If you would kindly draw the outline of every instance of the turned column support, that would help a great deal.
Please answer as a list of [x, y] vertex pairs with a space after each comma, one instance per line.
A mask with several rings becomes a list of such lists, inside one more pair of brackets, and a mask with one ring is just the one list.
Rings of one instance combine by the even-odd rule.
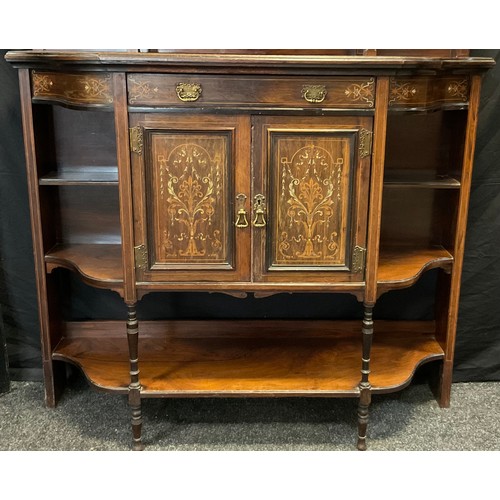
[[128, 345], [129, 349], [130, 375], [129, 393], [128, 400], [131, 411], [131, 419], [133, 438], [133, 449], [139, 451], [144, 449], [141, 436], [142, 428], [141, 397], [141, 388], [139, 376], [138, 357], [138, 324], [135, 304], [128, 305], [127, 332]]
[[371, 385], [369, 380], [370, 368], [370, 360], [373, 332], [373, 305], [364, 303], [364, 313], [362, 331], [362, 357], [361, 380], [359, 384], [360, 396], [358, 407], [358, 435], [357, 448], [362, 451], [366, 450], [366, 435], [368, 422], [369, 408], [371, 401]]

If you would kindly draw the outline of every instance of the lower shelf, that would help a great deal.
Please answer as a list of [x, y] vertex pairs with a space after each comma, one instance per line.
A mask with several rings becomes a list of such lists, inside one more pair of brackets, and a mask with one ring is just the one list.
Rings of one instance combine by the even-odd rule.
[[[143, 397], [175, 396], [357, 396], [361, 364], [361, 321], [345, 321], [215, 320], [211, 321], [161, 321], [140, 323], [139, 364]], [[102, 390], [127, 393], [129, 381], [128, 353], [125, 322], [102, 322], [66, 323], [66, 335], [57, 346], [52, 359], [71, 362], [81, 368], [90, 382]], [[442, 359], [444, 354], [434, 336], [435, 322], [397, 322], [377, 321], [371, 358], [372, 371], [370, 378], [375, 393], [393, 392], [408, 385], [417, 367], [428, 361]]]

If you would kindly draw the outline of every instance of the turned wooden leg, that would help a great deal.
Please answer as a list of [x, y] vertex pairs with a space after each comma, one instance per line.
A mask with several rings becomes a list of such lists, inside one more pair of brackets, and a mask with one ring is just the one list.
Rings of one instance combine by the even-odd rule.
[[369, 406], [371, 402], [371, 386], [369, 381], [370, 365], [370, 357], [373, 334], [373, 318], [372, 320], [373, 305], [364, 305], [364, 314], [362, 332], [363, 339], [362, 356], [361, 380], [359, 384], [360, 394], [360, 398], [358, 408], [358, 435], [357, 448], [362, 451], [366, 450], [366, 435], [369, 411]]
[[141, 399], [141, 389], [139, 377], [138, 358], [138, 324], [135, 305], [128, 305], [127, 334], [130, 362], [129, 404], [131, 411], [131, 418], [133, 438], [133, 449], [139, 451], [144, 449], [141, 436], [142, 428]]

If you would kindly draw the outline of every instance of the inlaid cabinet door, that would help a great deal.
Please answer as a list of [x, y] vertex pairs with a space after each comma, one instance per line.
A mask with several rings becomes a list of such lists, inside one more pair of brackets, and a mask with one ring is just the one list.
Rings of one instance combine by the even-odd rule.
[[254, 189], [252, 199], [253, 211], [252, 215], [254, 247], [254, 279], [258, 281], [277, 282], [291, 281], [312, 282], [359, 282], [364, 280], [364, 266], [371, 146], [372, 118], [366, 117], [254, 117]]
[[[206, 281], [244, 281], [250, 278], [250, 226], [244, 224], [243, 212], [249, 209], [250, 157], [250, 119], [246, 117], [196, 115], [132, 114], [130, 131], [133, 178], [137, 278], [139, 282]], [[236, 226], [239, 210], [241, 219]]]

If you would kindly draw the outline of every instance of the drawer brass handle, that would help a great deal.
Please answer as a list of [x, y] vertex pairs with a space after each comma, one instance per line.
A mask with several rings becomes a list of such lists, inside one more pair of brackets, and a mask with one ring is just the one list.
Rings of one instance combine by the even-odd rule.
[[235, 225], [238, 228], [245, 228], [249, 226], [246, 209], [245, 208], [245, 204], [247, 197], [245, 194], [241, 193], [236, 196], [236, 200], [239, 207], [237, 214], [237, 219]]
[[304, 85], [302, 89], [302, 96], [307, 102], [314, 103], [320, 103], [324, 101], [326, 97], [327, 93], [326, 87], [323, 85]]
[[202, 88], [200, 84], [192, 83], [178, 83], [176, 86], [176, 92], [179, 99], [184, 102], [192, 102], [198, 100], [202, 92]]
[[266, 227], [265, 212], [265, 196], [261, 194], [257, 194], [254, 198], [254, 212], [255, 216], [253, 222], [254, 227]]

